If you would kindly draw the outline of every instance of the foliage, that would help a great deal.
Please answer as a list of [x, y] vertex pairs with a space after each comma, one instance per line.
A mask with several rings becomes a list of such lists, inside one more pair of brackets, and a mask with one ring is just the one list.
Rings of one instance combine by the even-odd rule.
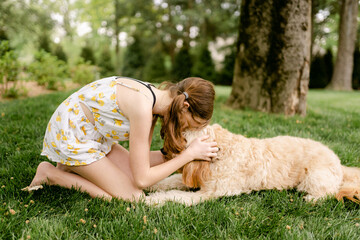
[[313, 57], [312, 60], [310, 72], [310, 77], [309, 88], [324, 88], [330, 83], [332, 75], [333, 69], [333, 58], [332, 53], [330, 49], [328, 49], [326, 53], [327, 54], [322, 55], [318, 54]]
[[90, 62], [85, 62], [82, 60], [75, 66], [70, 69], [70, 75], [73, 82], [78, 83], [81, 85], [84, 85], [93, 81], [95, 81], [98, 76], [98, 67], [90, 64]]
[[[15, 89], [16, 86], [17, 76], [19, 72], [19, 64], [17, 60], [17, 56], [14, 51], [10, 49], [9, 42], [5, 40], [1, 40], [3, 41], [0, 41], [0, 70], [1, 68], [0, 75], [0, 84], [2, 84], [2, 89], [0, 89], [0, 94], [1, 94], [6, 97], [13, 97], [13, 98], [17, 97], [16, 88]], [[14, 82], [13, 86], [9, 89], [9, 82]]]
[[222, 69], [221, 70], [215, 82], [216, 84], [223, 85], [231, 85], [233, 80], [234, 72], [234, 70], [236, 55], [235, 51], [233, 51], [231, 52], [225, 56]]
[[112, 58], [110, 50], [108, 47], [105, 47], [102, 51], [97, 65], [99, 66], [101, 70], [100, 71], [102, 77], [111, 76], [115, 75], [115, 70], [114, 65], [112, 61]]
[[179, 81], [183, 79], [191, 76], [191, 70], [193, 66], [193, 62], [192, 57], [190, 54], [188, 47], [182, 47], [175, 57], [174, 66], [173, 64], [171, 72], [173, 81]]
[[212, 57], [207, 44], [200, 46], [200, 50], [192, 68], [192, 70], [191, 75], [194, 76], [203, 78], [212, 82], [215, 83], [216, 79], [216, 75], [215, 66], [213, 62]]
[[[31, 194], [19, 190], [29, 184], [35, 173], [37, 165], [47, 158], [40, 155], [45, 130], [49, 119], [57, 107], [71, 92], [59, 92], [29, 99], [9, 102], [0, 102], [0, 177], [1, 181], [0, 196], [0, 239], [41, 239], [215, 239], [357, 239], [360, 234], [360, 206], [347, 200], [342, 204], [333, 199], [322, 200], [315, 204], [303, 200], [304, 194], [293, 190], [283, 191], [272, 190], [256, 192], [209, 201], [190, 207], [170, 202], [161, 207], [148, 207], [143, 202], [135, 203], [119, 200], [108, 202], [92, 198], [88, 195], [54, 186], [47, 187]], [[360, 132], [353, 129], [360, 129], [360, 96], [355, 91], [351, 93], [311, 90], [308, 95], [308, 113], [306, 118], [267, 114], [260, 112], [233, 110], [224, 105], [232, 88], [217, 86], [215, 107], [212, 122], [220, 124], [231, 131], [250, 137], [266, 138], [281, 135], [290, 135], [318, 140], [329, 146], [341, 158], [343, 165], [360, 167], [359, 161], [360, 151]], [[157, 124], [151, 149], [157, 150], [162, 147]]]
[[46, 52], [51, 53], [51, 48], [50, 43], [51, 41], [48, 35], [44, 34], [42, 34], [39, 38], [39, 50], [42, 50]]
[[65, 51], [64, 53], [63, 47], [59, 44], [58, 43], [55, 47], [54, 54], [59, 60], [63, 60], [61, 61], [67, 62], [67, 57]]
[[64, 80], [68, 77], [68, 68], [64, 61], [57, 59], [57, 57], [43, 50], [41, 50], [35, 54], [35, 60], [28, 66], [28, 70], [30, 74], [30, 78], [35, 81], [40, 85], [45, 85], [49, 89], [57, 89], [61, 85], [62, 85]]
[[150, 57], [147, 62], [144, 71], [144, 75], [143, 79], [148, 82], [160, 82], [164, 81], [168, 79], [168, 74], [165, 67], [165, 60], [164, 55], [160, 52], [154, 52]]
[[81, 49], [81, 52], [80, 57], [85, 61], [90, 63], [91, 64], [95, 64], [96, 62], [93, 50], [91, 46], [87, 45], [85, 46]]
[[352, 85], [353, 89], [360, 90], [360, 51], [359, 46], [356, 46], [354, 53], [354, 65], [352, 79]]
[[134, 42], [128, 47], [125, 53], [124, 60], [123, 68], [122, 71], [122, 75], [125, 76], [131, 77], [137, 79], [141, 79], [143, 75], [143, 69], [145, 65], [145, 61], [143, 52], [144, 50], [141, 46], [141, 42], [139, 38], [140, 37], [135, 36], [134, 38]]

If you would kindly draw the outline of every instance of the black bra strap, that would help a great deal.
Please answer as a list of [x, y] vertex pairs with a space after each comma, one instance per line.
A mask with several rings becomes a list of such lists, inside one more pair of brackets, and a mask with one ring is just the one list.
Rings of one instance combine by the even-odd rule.
[[152, 108], [153, 108], [156, 102], [156, 96], [151, 87], [151, 86], [156, 87], [152, 84], [148, 83], [146, 83], [137, 79], [126, 77], [116, 77], [116, 79], [120, 78], [124, 78], [128, 79], [133, 80], [142, 84], [148, 88], [151, 92], [153, 96], [153, 104]]

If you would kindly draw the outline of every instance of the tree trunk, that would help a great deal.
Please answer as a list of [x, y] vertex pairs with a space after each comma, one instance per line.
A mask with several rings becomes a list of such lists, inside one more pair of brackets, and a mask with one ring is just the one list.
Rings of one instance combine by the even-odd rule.
[[342, 3], [340, 17], [339, 36], [338, 47], [338, 51], [333, 74], [330, 84], [326, 87], [329, 89], [338, 90], [345, 90], [349, 91], [352, 90], [352, 81], [353, 61], [353, 57], [355, 46], [357, 27], [358, 4], [358, 0], [342, 0]]
[[302, 115], [306, 115], [306, 98], [308, 90], [311, 36], [311, 4], [310, 0], [291, 0], [287, 1], [275, 0], [261, 1], [263, 0], [242, 0], [239, 30], [238, 51], [236, 59], [232, 89], [228, 103], [235, 108], [244, 108], [248, 107], [260, 111], [290, 115], [298, 114]]

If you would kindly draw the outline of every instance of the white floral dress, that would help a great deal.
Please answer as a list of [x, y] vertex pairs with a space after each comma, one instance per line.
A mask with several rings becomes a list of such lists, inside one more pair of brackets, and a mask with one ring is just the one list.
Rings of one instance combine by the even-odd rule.
[[[52, 161], [71, 166], [87, 165], [104, 157], [109, 153], [113, 144], [118, 141], [124, 141], [129, 139], [130, 123], [128, 119], [122, 114], [116, 102], [116, 93], [117, 77], [110, 77], [96, 81], [85, 86], [66, 99], [57, 109], [52, 116], [48, 124], [45, 135], [43, 145], [43, 149], [41, 155], [45, 155]], [[79, 103], [83, 103], [91, 112], [95, 121], [95, 126], [88, 120]]]

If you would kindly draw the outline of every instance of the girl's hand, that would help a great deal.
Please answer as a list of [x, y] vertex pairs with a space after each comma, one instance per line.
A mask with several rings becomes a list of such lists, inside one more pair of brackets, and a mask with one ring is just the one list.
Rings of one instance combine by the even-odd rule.
[[212, 159], [217, 157], [217, 153], [219, 149], [216, 142], [206, 142], [206, 141], [209, 137], [208, 135], [204, 135], [204, 136], [194, 139], [190, 144], [187, 149], [183, 150], [189, 155], [191, 159], [190, 161], [197, 159], [197, 160], [201, 160], [212, 161]]

